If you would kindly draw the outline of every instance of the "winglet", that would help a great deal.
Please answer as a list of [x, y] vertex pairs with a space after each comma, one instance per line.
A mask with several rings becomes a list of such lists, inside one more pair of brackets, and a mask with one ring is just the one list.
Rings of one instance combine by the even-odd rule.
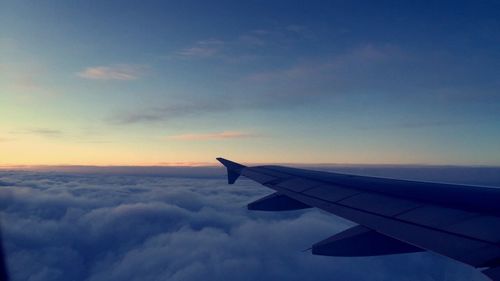
[[220, 158], [216, 158], [219, 162], [223, 164], [227, 169], [228, 180], [228, 184], [234, 184], [234, 183], [240, 175], [242, 170], [247, 166], [245, 166], [219, 157]]

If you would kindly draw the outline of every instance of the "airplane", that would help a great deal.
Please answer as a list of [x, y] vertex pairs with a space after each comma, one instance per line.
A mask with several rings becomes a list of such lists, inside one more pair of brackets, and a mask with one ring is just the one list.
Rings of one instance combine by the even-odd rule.
[[330, 256], [373, 256], [430, 251], [450, 258], [479, 269], [485, 275], [495, 281], [500, 281], [500, 188], [402, 180], [324, 172], [280, 166], [268, 165], [250, 167], [222, 158], [216, 158], [227, 170], [228, 184], [234, 184], [241, 175], [274, 190], [274, 193], [248, 204], [248, 210], [273, 211], [295, 210], [315, 207], [356, 223], [357, 225], [314, 244], [311, 248], [312, 254]]

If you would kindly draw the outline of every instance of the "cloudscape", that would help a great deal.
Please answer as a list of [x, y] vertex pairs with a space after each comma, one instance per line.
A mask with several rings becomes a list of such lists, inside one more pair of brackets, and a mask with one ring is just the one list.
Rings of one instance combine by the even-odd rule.
[[0, 0], [0, 251], [0, 281], [5, 263], [11, 281], [190, 280], [280, 280], [471, 281], [500, 280], [500, 122], [500, 1], [414, 1], [184, 0], [180, 1], [84, 0]]
[[[382, 257], [344, 258], [313, 256], [306, 250], [314, 243], [353, 225], [349, 222], [316, 210], [276, 213], [247, 211], [245, 205], [255, 199], [271, 193], [267, 189], [245, 179], [234, 186], [228, 186], [224, 177], [210, 168], [206, 171], [186, 168], [180, 173], [178, 169], [164, 168], [160, 173], [146, 175], [121, 171], [121, 173], [4, 171], [0, 173], [0, 197], [4, 240], [12, 280], [225, 280], [229, 276], [234, 280], [427, 280], [485, 280], [483, 276], [466, 266], [430, 253], [423, 253]], [[500, 169], [417, 167], [389, 168], [385, 167], [335, 167], [346, 172], [364, 172], [365, 174], [477, 184], [500, 185]]]

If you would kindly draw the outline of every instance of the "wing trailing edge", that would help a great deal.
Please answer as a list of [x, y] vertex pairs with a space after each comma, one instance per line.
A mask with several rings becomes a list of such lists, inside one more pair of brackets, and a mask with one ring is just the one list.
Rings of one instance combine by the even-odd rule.
[[500, 267], [491, 267], [493, 268], [489, 268], [482, 271], [482, 273], [489, 277], [492, 280], [496, 281], [500, 280]]
[[248, 210], [273, 211], [281, 211], [296, 210], [308, 208], [312, 207], [280, 193], [276, 192], [276, 193], [271, 194], [255, 201], [247, 205]]
[[355, 256], [372, 256], [396, 254], [419, 252], [425, 250], [400, 241], [379, 233], [375, 231], [360, 225], [358, 225], [341, 232], [317, 243], [312, 246], [312, 254], [316, 255], [354, 257]]

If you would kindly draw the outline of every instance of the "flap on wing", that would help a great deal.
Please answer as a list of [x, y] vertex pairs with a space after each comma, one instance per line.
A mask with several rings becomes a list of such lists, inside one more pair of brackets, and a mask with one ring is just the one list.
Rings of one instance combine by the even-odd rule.
[[500, 280], [500, 267], [494, 267], [482, 271], [483, 273], [484, 274], [490, 278], [490, 279], [495, 281]]
[[274, 211], [298, 210], [299, 209], [311, 208], [312, 207], [301, 202], [286, 196], [279, 193], [274, 193], [272, 194], [257, 200], [247, 205], [249, 210]]
[[419, 248], [384, 235], [363, 226], [355, 226], [317, 243], [312, 246], [312, 253], [316, 255], [335, 256], [370, 256], [396, 254], [424, 251]]

